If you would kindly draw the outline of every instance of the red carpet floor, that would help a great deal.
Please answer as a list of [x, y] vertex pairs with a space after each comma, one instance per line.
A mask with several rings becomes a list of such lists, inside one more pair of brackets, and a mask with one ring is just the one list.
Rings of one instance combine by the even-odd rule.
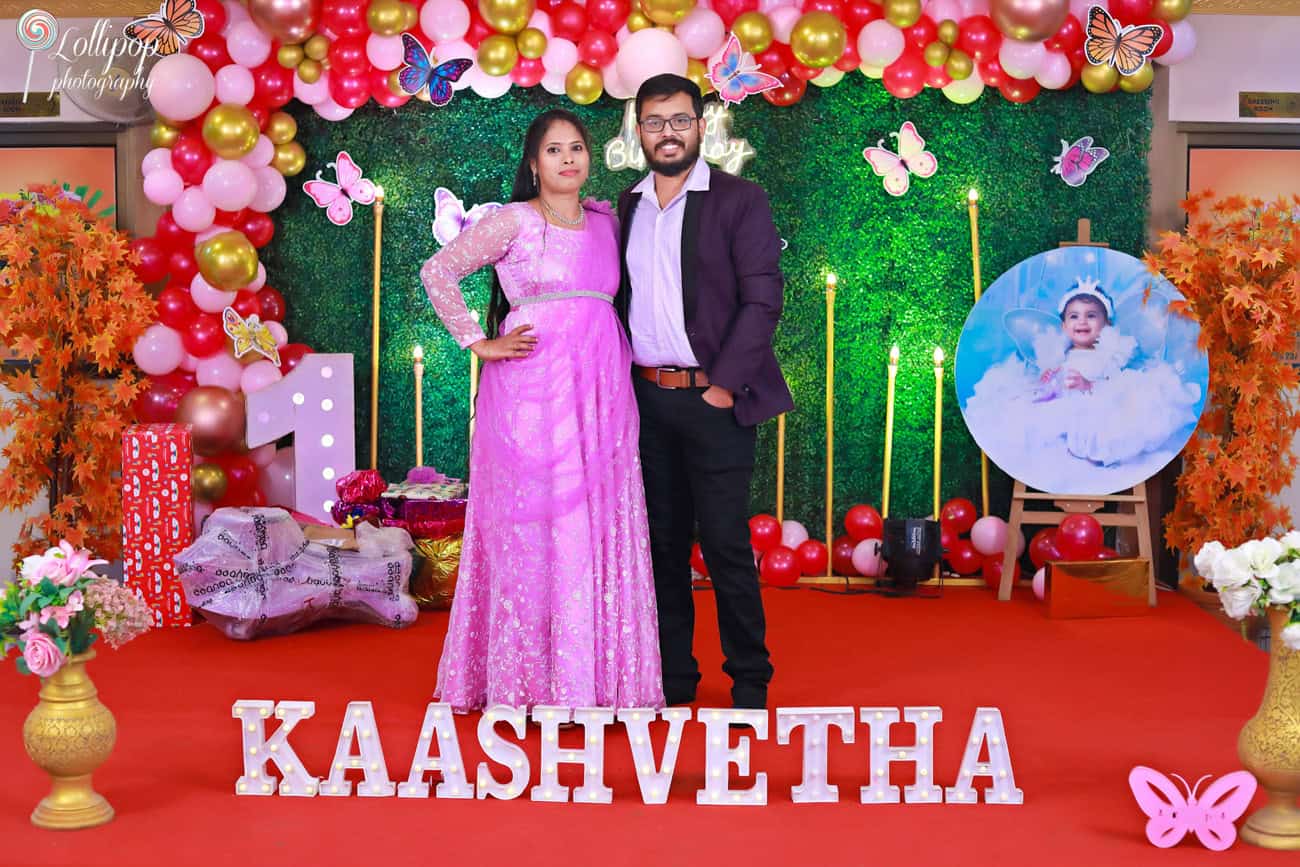
[[[1259, 704], [1267, 657], [1182, 598], [1166, 592], [1152, 617], [1093, 621], [1049, 621], [1044, 607], [1026, 598], [1000, 605], [983, 590], [952, 589], [940, 600], [838, 597], [807, 590], [765, 592], [776, 677], [771, 706], [939, 704], [946, 715], [936, 732], [936, 782], [953, 784], [972, 714], [979, 704], [1002, 708], [1024, 806], [863, 806], [857, 796], [866, 774], [866, 726], [859, 724], [856, 745], [832, 745], [830, 781], [840, 786], [840, 804], [793, 804], [788, 791], [800, 776], [800, 735], [788, 746], [758, 743], [752, 768], [768, 772], [767, 807], [696, 807], [694, 798], [703, 781], [703, 726], [688, 724], [668, 805], [642, 805], [621, 726], [609, 729], [606, 780], [615, 792], [612, 806], [496, 801], [256, 798], [232, 794], [240, 768], [240, 733], [229, 712], [235, 699], [314, 699], [318, 716], [299, 725], [292, 742], [313, 773], [324, 776], [348, 699], [373, 700], [391, 776], [405, 779], [431, 689], [447, 615], [433, 612], [405, 632], [370, 626], [339, 626], [253, 643], [230, 642], [208, 627], [153, 632], [119, 652], [103, 651], [90, 670], [120, 729], [116, 752], [96, 776], [97, 788], [117, 807], [117, 820], [99, 829], [73, 833], [38, 832], [26, 820], [46, 785], [23, 751], [19, 727], [36, 698], [36, 682], [7, 671], [0, 678], [0, 865], [307, 864], [421, 865], [434, 863], [627, 864], [1028, 865], [1279, 862], [1286, 857], [1240, 843], [1226, 854], [1208, 853], [1191, 838], [1167, 853], [1150, 848], [1143, 835], [1144, 818], [1128, 794], [1127, 771], [1138, 762], [1191, 778], [1236, 770], [1236, 733]], [[727, 706], [711, 595], [701, 592], [697, 651], [705, 670], [699, 706]], [[461, 719], [461, 747], [469, 767], [482, 759], [472, 727], [477, 717]], [[538, 729], [530, 728], [528, 748], [537, 780]], [[911, 777], [909, 765], [894, 770], [895, 784]]]

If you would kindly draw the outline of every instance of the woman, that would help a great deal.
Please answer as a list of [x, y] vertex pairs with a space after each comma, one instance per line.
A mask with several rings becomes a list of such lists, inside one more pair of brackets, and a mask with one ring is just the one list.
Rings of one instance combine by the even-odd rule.
[[[460, 712], [497, 704], [658, 708], [663, 704], [654, 592], [638, 446], [638, 416], [630, 380], [630, 349], [612, 303], [620, 278], [617, 224], [608, 205], [579, 198], [589, 172], [589, 134], [575, 115], [557, 109], [540, 115], [528, 128], [511, 200], [462, 233], [424, 264], [420, 274], [435, 310], [455, 339], [484, 361], [477, 401], [475, 434], [470, 450], [471, 486], [459, 579], [438, 676], [437, 695]], [[496, 266], [486, 336], [469, 313], [457, 281], [488, 263]]]

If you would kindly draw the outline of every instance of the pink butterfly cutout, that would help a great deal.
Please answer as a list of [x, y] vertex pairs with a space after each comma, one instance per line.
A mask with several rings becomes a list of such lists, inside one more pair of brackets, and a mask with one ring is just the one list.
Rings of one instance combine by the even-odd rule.
[[376, 200], [376, 188], [372, 181], [362, 178], [362, 171], [346, 151], [340, 151], [335, 162], [328, 163], [327, 167], [335, 168], [337, 183], [322, 180], [320, 170], [316, 174], [316, 179], [304, 183], [304, 190], [318, 206], [326, 208], [326, 216], [335, 225], [342, 226], [350, 222], [353, 216], [352, 202], [368, 206]]
[[1072, 187], [1080, 187], [1095, 168], [1111, 154], [1104, 147], [1093, 147], [1093, 137], [1085, 136], [1070, 144], [1061, 139], [1062, 152], [1054, 158], [1053, 173], [1060, 175], [1066, 184]]
[[934, 155], [925, 148], [925, 143], [912, 122], [908, 121], [903, 124], [899, 132], [889, 134], [898, 140], [898, 154], [884, 148], [884, 139], [878, 140], [878, 146], [864, 148], [863, 155], [877, 175], [882, 177], [885, 191], [895, 197], [904, 195], [910, 187], [910, 175], [928, 179], [937, 172], [937, 161]]
[[1166, 775], [1145, 766], [1135, 766], [1129, 776], [1130, 787], [1140, 807], [1149, 818], [1145, 828], [1148, 840], [1157, 847], [1168, 848], [1177, 844], [1191, 831], [1206, 848], [1219, 851], [1229, 848], [1235, 841], [1237, 834], [1234, 823], [1247, 809], [1256, 791], [1257, 782], [1249, 772], [1241, 771], [1228, 774], [1211, 783], [1199, 800], [1196, 791], [1209, 774], [1201, 778], [1190, 788], [1182, 777], [1174, 775], [1182, 785], [1185, 792], [1180, 792]]
[[735, 34], [731, 32], [718, 61], [710, 66], [708, 77], [722, 100], [728, 105], [739, 103], [748, 96], [780, 87], [782, 82], [775, 77], [761, 71], [750, 53], [743, 51]]

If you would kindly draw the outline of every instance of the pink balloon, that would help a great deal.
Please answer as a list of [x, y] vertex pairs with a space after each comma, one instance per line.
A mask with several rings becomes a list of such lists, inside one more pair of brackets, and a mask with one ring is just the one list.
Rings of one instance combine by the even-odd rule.
[[604, 90], [612, 99], [626, 100], [635, 96], [635, 92], [627, 87], [619, 76], [616, 62], [611, 62], [601, 70]]
[[274, 457], [258, 476], [258, 488], [266, 498], [268, 505], [295, 508], [294, 483], [294, 451], [292, 446], [277, 450]]
[[288, 336], [287, 331], [281, 323], [276, 321], [267, 321], [264, 323], [274, 338], [276, 347], [280, 348], [288, 344]]
[[633, 33], [620, 48], [616, 61], [620, 77], [626, 86], [635, 90], [650, 77], [664, 73], [685, 74], [687, 66], [687, 54], [680, 41], [672, 34], [656, 28], [646, 28]]
[[804, 525], [797, 521], [790, 520], [782, 521], [782, 530], [781, 545], [793, 549], [797, 548], [801, 543], [809, 539], [809, 534]]
[[312, 106], [315, 112], [324, 119], [334, 122], [340, 121], [345, 119], [353, 113], [353, 109], [346, 108], [338, 104], [331, 98], [327, 97], [326, 99], [319, 102]]
[[[758, 10], [770, 17], [770, 13], [774, 10], [788, 4], [789, 0], [760, 0]], [[696, 7], [699, 8], [698, 2]]]
[[219, 35], [224, 37], [228, 35], [231, 29], [238, 24], [245, 22], [250, 21], [251, 17], [245, 5], [237, 0], [222, 0], [222, 5], [227, 14], [226, 25]]
[[328, 87], [329, 71], [324, 71], [314, 84], [308, 84], [300, 77], [295, 75], [293, 80], [294, 94], [296, 99], [306, 105], [315, 105], [329, 98], [329, 91]]
[[1063, 88], [1069, 83], [1072, 73], [1072, 69], [1068, 58], [1064, 53], [1049, 50], [1046, 55], [1035, 77], [1041, 87], [1054, 90]]
[[213, 224], [213, 225], [197, 234], [195, 240], [196, 247], [212, 237], [223, 232], [231, 231], [231, 227], [220, 224]]
[[[963, 18], [980, 15], [988, 15], [990, 12], [990, 0], [960, 0]], [[1101, 0], [1103, 6], [1106, 0]]]
[[267, 165], [256, 169], [254, 173], [256, 189], [249, 206], [252, 210], [264, 213], [270, 212], [279, 206], [284, 200], [287, 190], [286, 182], [283, 175], [272, 166]]
[[799, 7], [790, 5], [783, 5], [773, 10], [768, 16], [775, 41], [788, 44], [794, 27], [803, 13]]
[[925, 5], [924, 14], [937, 24], [945, 20], [952, 20], [959, 23], [963, 17], [963, 12], [959, 0], [931, 0]]
[[249, 451], [248, 455], [254, 464], [260, 468], [268, 466], [273, 459], [276, 452], [276, 445], [272, 442]]
[[271, 39], [251, 20], [232, 26], [226, 36], [227, 53], [236, 64], [251, 68], [256, 67], [267, 61], [271, 51]]
[[1179, 21], [1166, 24], [1171, 30], [1172, 42], [1170, 49], [1163, 55], [1154, 60], [1159, 63], [1166, 66], [1176, 64], [1188, 58], [1194, 53], [1197, 43], [1196, 34], [1190, 20], [1184, 19]]
[[214, 512], [216, 508], [215, 504], [195, 498], [193, 507], [194, 525], [194, 531], [197, 536], [202, 531], [203, 525], [207, 518]]
[[674, 27], [674, 32], [689, 57], [698, 59], [709, 58], [722, 44], [726, 35], [726, 29], [720, 16], [710, 10], [695, 8]]
[[247, 105], [253, 98], [255, 91], [254, 77], [248, 68], [235, 64], [230, 64], [221, 68], [215, 75], [215, 91], [218, 102], [241, 105]]
[[133, 357], [136, 364], [144, 373], [157, 376], [169, 373], [178, 367], [186, 355], [179, 332], [159, 323], [148, 327], [137, 340], [133, 348]]
[[1002, 553], [1006, 545], [1008, 530], [1007, 523], [997, 516], [986, 516], [977, 520], [970, 530], [970, 540], [977, 551], [982, 555], [989, 556]]
[[199, 359], [195, 372], [197, 381], [200, 386], [216, 386], [232, 391], [238, 390], [244, 369], [243, 365], [224, 351], [219, 351], [206, 358]]
[[252, 202], [257, 191], [257, 181], [252, 169], [237, 160], [218, 159], [206, 172], [202, 184], [203, 191], [209, 201], [218, 209], [230, 212], [238, 211], [246, 207]]
[[265, 266], [259, 261], [255, 277], [245, 288], [246, 290], [256, 292], [260, 290], [265, 286], [266, 280], [266, 273]]
[[505, 94], [514, 83], [509, 75], [498, 76], [488, 75], [480, 67], [472, 67], [462, 79], [469, 78], [471, 88], [476, 95], [486, 99], [495, 99]]
[[150, 102], [159, 113], [173, 121], [190, 120], [203, 113], [211, 103], [215, 94], [215, 84], [213, 75], [205, 63], [193, 55], [177, 53], [162, 57], [151, 69], [148, 78]]
[[858, 51], [863, 63], [871, 66], [884, 67], [894, 62], [904, 52], [905, 40], [901, 30], [886, 20], [878, 19], [865, 24], [858, 37]]
[[1045, 567], [1037, 570], [1032, 579], [1032, 590], [1035, 597], [1040, 600], [1045, 600], [1046, 596], [1046, 584]]
[[204, 278], [201, 273], [196, 273], [192, 279], [190, 286], [191, 298], [199, 309], [209, 313], [221, 313], [227, 307], [233, 305], [238, 292], [221, 290], [211, 286]]
[[274, 145], [266, 135], [260, 135], [253, 149], [247, 154], [240, 158], [241, 162], [253, 169], [257, 169], [269, 164], [274, 155]]
[[1010, 39], [1004, 39], [999, 50], [999, 63], [1008, 76], [1018, 79], [1028, 79], [1034, 77], [1046, 58], [1047, 50], [1043, 42], [1029, 42]]
[[239, 384], [244, 394], [256, 392], [281, 379], [283, 375], [278, 367], [269, 360], [262, 359], [243, 368], [242, 376]]
[[141, 163], [141, 170], [142, 174], [147, 176], [154, 171], [163, 168], [172, 168], [170, 148], [163, 148], [161, 147], [150, 150], [143, 159]]
[[171, 205], [176, 201], [184, 190], [184, 182], [180, 175], [169, 167], [155, 169], [144, 176], [143, 189], [146, 198], [151, 202], [158, 205]]
[[537, 8], [529, 19], [528, 26], [541, 31], [548, 39], [552, 36], [552, 31], [549, 14]]
[[[428, 0], [420, 10], [419, 22], [421, 30], [436, 43], [457, 40], [463, 37], [469, 29], [471, 18], [468, 8], [461, 0]], [[439, 61], [443, 59], [439, 53]]]
[[186, 188], [172, 205], [172, 215], [175, 222], [183, 229], [190, 232], [202, 232], [211, 226], [215, 217], [215, 209], [200, 186]]
[[572, 41], [561, 38], [549, 39], [541, 60], [544, 68], [549, 74], [566, 75], [578, 61], [578, 51], [576, 46]]
[[[436, 54], [439, 62], [446, 62], [453, 59], [469, 59], [477, 63], [477, 50], [462, 39], [457, 39], [447, 42], [438, 44], [436, 48]], [[453, 84], [453, 89], [457, 91], [468, 89], [470, 85], [470, 81], [466, 75], [462, 75], [458, 82]]]
[[384, 36], [373, 33], [367, 38], [366, 49], [367, 58], [375, 68], [385, 70], [393, 70], [402, 65], [404, 49], [400, 36]]
[[858, 543], [853, 550], [852, 563], [855, 569], [862, 575], [868, 577], [874, 577], [879, 575], [882, 569], [881, 550], [881, 541], [877, 539], [865, 539]]
[[199, 359], [192, 355], [186, 352], [184, 358], [179, 365], [180, 369], [190, 372], [194, 372], [196, 370]]
[[565, 84], [567, 75], [547, 72], [543, 77], [540, 83], [543, 89], [547, 92], [553, 95], [562, 95], [566, 93]]
[[1089, 7], [1096, 5], [1104, 9], [1108, 10], [1108, 0], [1069, 0], [1069, 12], [1086, 25]]

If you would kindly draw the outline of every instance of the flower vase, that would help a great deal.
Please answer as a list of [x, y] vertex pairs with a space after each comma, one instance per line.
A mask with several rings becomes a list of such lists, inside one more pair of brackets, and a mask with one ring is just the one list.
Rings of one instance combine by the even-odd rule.
[[1240, 832], [1241, 838], [1249, 843], [1266, 848], [1291, 850], [1300, 849], [1300, 810], [1297, 806], [1297, 798], [1300, 794], [1300, 653], [1287, 647], [1280, 636], [1289, 619], [1289, 608], [1274, 606], [1268, 609], [1271, 638], [1270, 666], [1264, 695], [1258, 711], [1244, 726], [1238, 739], [1238, 753], [1243, 766], [1254, 774], [1268, 798], [1268, 803], [1248, 817]]
[[25, 747], [31, 759], [51, 777], [52, 789], [31, 814], [32, 824], [43, 828], [69, 830], [92, 827], [106, 823], [114, 817], [114, 811], [105, 798], [93, 790], [90, 776], [111, 754], [116, 739], [116, 725], [112, 713], [99, 701], [96, 689], [86, 671], [86, 663], [95, 656], [94, 650], [74, 655], [54, 674], [41, 680], [40, 701], [26, 719], [23, 730]]

